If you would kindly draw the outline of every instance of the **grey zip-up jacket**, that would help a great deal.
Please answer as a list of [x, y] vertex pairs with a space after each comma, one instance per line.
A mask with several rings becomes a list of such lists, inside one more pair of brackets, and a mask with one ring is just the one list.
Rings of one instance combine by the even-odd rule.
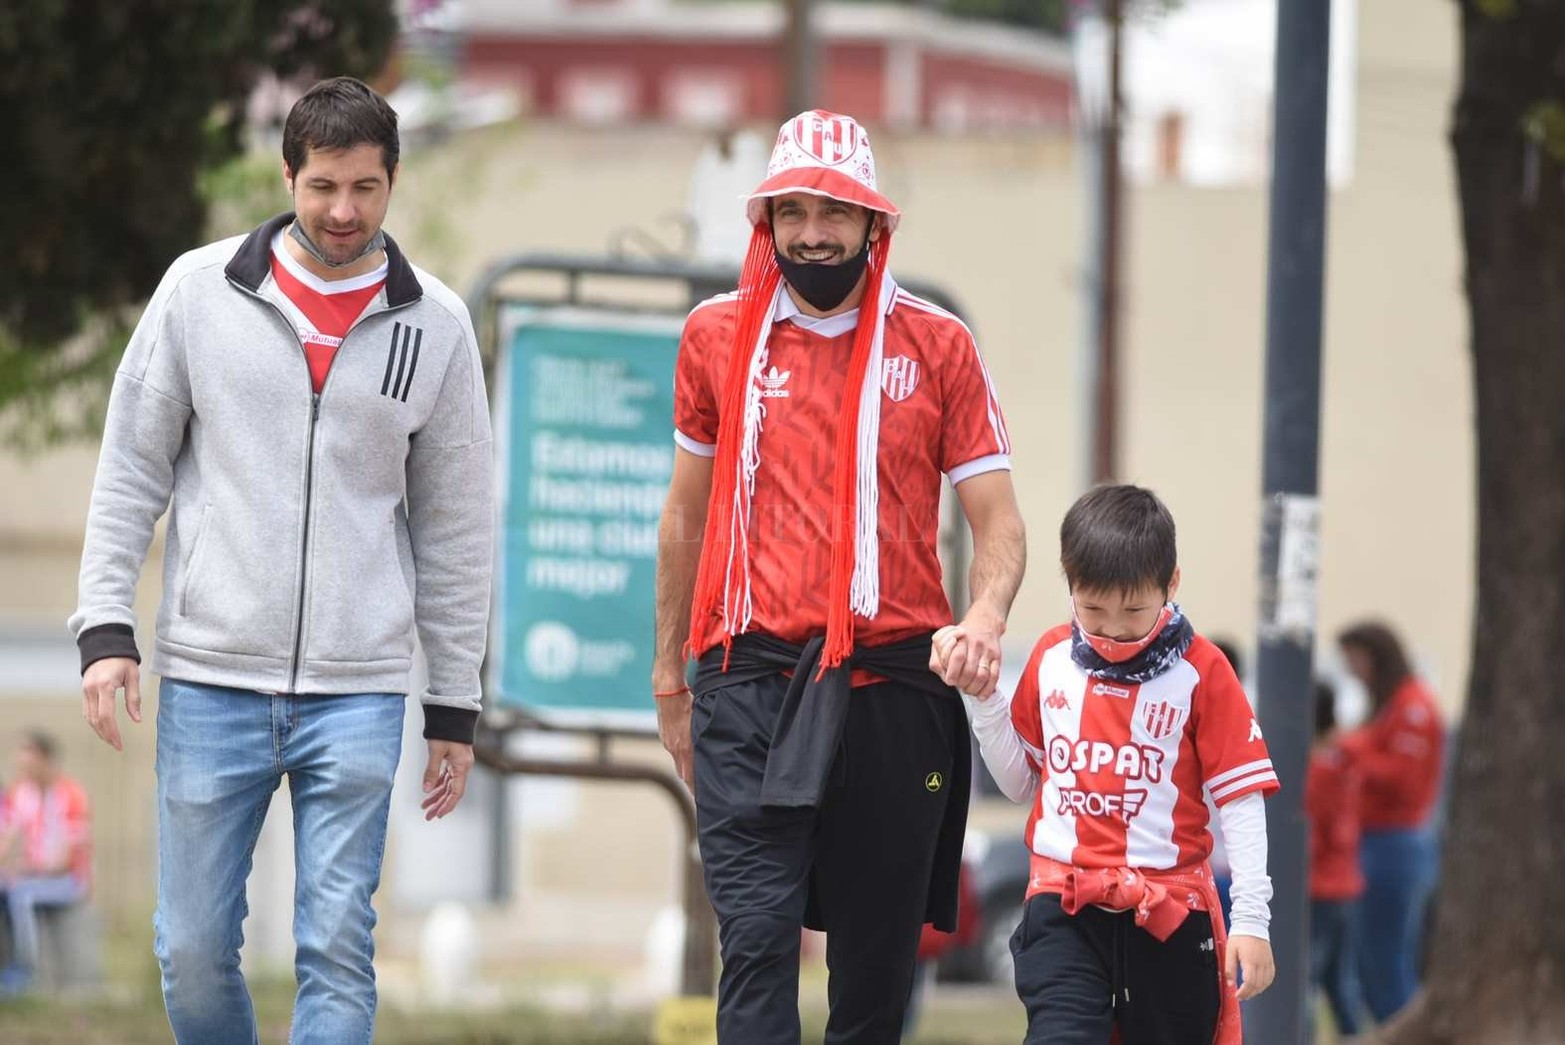
[[128, 345], [114, 381], [86, 531], [77, 610], [68, 621], [81, 650], [82, 667], [108, 656], [139, 657], [133, 631], [135, 586], [158, 518], [169, 508], [163, 583], [151, 668], [161, 676], [266, 693], [334, 694], [408, 691], [415, 622], [429, 665], [424, 736], [471, 743], [480, 707], [480, 667], [486, 641], [492, 561], [493, 493], [491, 432], [482, 368], [469, 315], [458, 295], [409, 263], [389, 236], [387, 282], [339, 346], [320, 395], [314, 394], [303, 347], [271, 272], [271, 244], [293, 215], [281, 215], [251, 233], [186, 253], [166, 273]]

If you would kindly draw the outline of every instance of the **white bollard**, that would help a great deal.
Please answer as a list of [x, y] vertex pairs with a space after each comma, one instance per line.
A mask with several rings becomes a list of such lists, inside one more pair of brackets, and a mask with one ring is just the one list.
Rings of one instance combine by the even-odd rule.
[[476, 983], [480, 945], [475, 922], [467, 907], [458, 902], [449, 900], [438, 903], [430, 912], [423, 927], [420, 946], [420, 968], [422, 985], [428, 1002], [438, 1006], [455, 1005]]

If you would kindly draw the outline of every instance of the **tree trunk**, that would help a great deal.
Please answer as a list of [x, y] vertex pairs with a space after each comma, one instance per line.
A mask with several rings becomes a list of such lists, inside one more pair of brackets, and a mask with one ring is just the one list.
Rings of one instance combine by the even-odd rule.
[[1565, 422], [1565, 169], [1523, 131], [1524, 118], [1536, 105], [1565, 99], [1565, 5], [1558, 0], [1460, 0], [1463, 67], [1451, 134], [1459, 186], [1477, 410], [1477, 600], [1471, 680], [1454, 779], [1428, 979], [1421, 999], [1382, 1035], [1387, 1045], [1537, 1045], [1565, 1043]]

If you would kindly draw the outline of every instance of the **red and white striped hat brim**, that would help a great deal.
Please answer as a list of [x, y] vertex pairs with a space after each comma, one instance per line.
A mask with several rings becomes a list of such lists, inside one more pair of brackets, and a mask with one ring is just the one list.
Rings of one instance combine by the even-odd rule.
[[746, 200], [748, 221], [753, 225], [766, 220], [766, 199], [798, 192], [830, 197], [882, 213], [887, 231], [894, 233], [901, 217], [899, 209], [878, 191], [874, 158], [867, 133], [853, 118], [821, 110], [810, 110], [795, 117], [781, 126], [768, 167], [767, 177]]

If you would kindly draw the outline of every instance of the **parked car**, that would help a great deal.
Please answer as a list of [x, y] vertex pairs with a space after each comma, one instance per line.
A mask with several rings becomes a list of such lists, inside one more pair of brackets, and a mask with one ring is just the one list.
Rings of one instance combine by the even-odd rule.
[[1019, 825], [1017, 830], [998, 834], [970, 830], [964, 843], [964, 860], [973, 882], [972, 894], [978, 909], [977, 925], [968, 943], [948, 949], [938, 960], [937, 977], [944, 982], [987, 983], [1010, 986], [1014, 980], [1009, 940], [1018, 922], [1029, 877], [1029, 856]]

